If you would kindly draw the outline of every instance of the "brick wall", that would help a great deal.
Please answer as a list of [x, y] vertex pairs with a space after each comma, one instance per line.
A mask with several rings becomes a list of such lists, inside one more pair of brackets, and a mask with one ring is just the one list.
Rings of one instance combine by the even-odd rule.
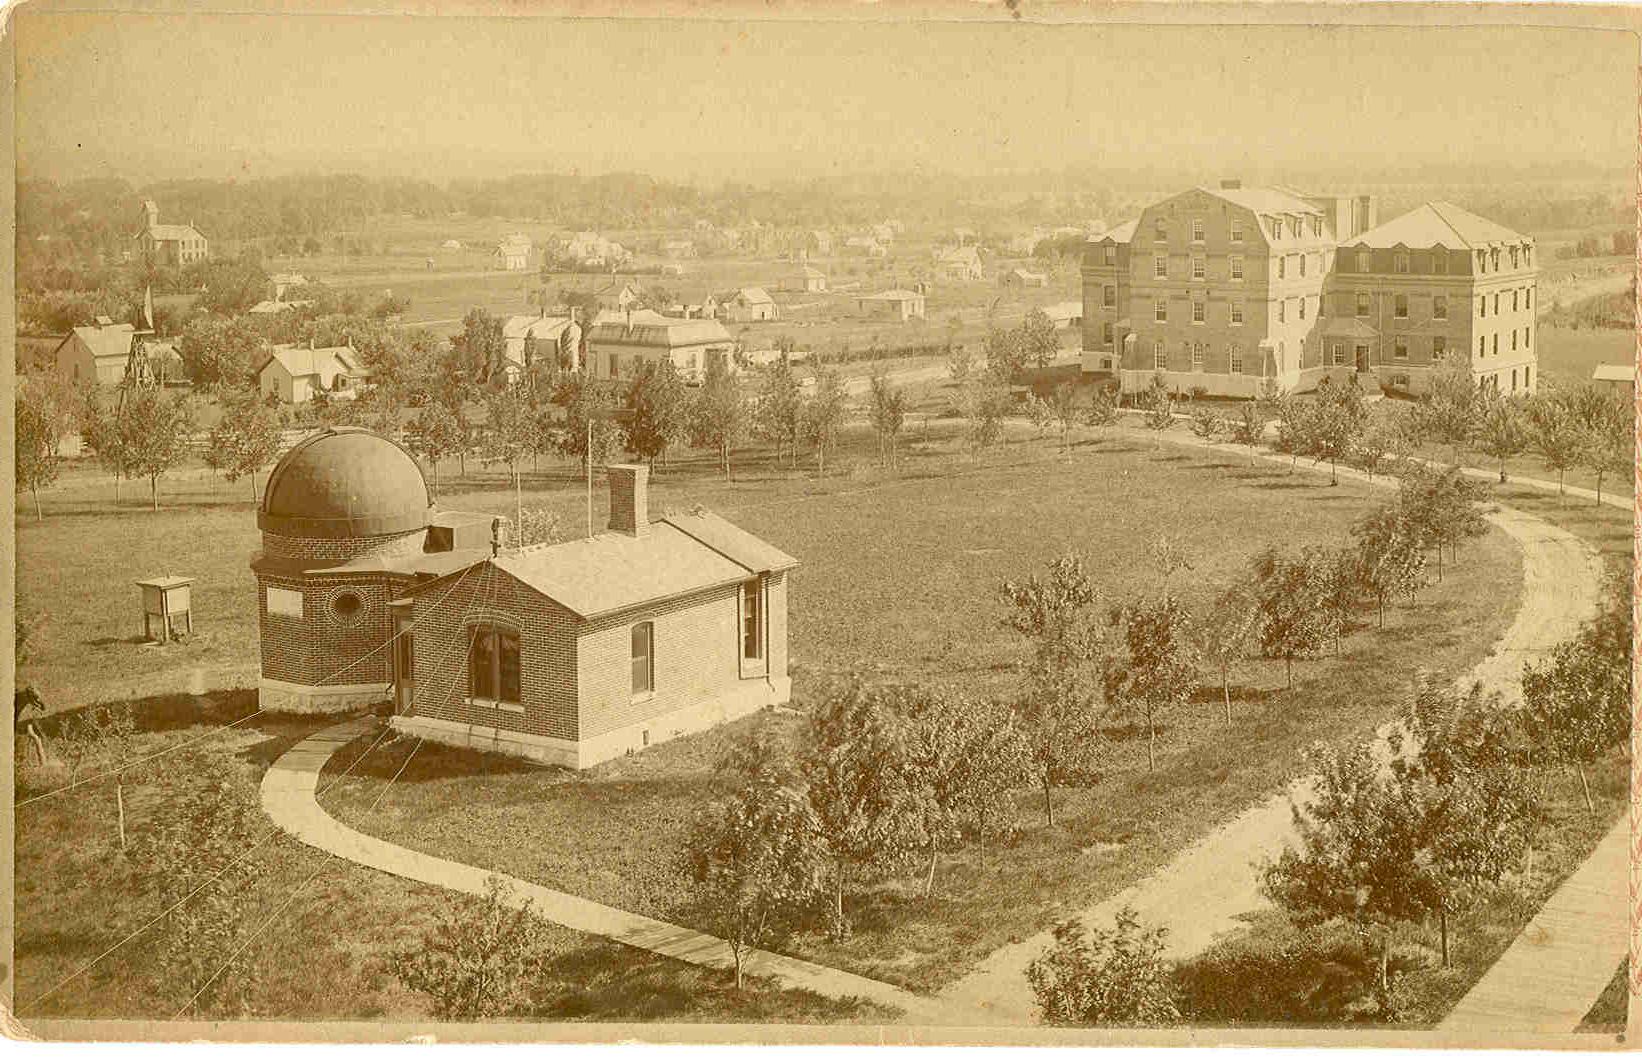
[[[741, 683], [739, 585], [731, 585], [647, 608], [639, 608], [594, 621], [583, 629], [578, 646], [581, 730], [583, 738], [593, 737], [623, 726], [711, 700]], [[631, 629], [636, 622], [653, 621], [654, 692], [635, 701], [631, 687]], [[762, 673], [748, 680], [761, 685], [767, 680]]]
[[[413, 609], [416, 680], [412, 714], [569, 740], [577, 739], [575, 616], [487, 562], [463, 578], [458, 574], [425, 586], [416, 595]], [[469, 703], [468, 646], [472, 625], [485, 622], [500, 624], [519, 632], [522, 713]]]
[[[257, 574], [259, 633], [263, 677], [308, 686], [386, 683], [391, 679], [391, 652], [385, 649], [372, 653], [391, 636], [391, 621], [386, 605], [410, 582], [407, 577], [384, 574], [303, 577]], [[424, 531], [417, 530], [406, 533], [334, 540], [262, 534], [262, 554], [272, 557], [320, 560], [343, 560], [372, 555], [394, 555], [420, 551]], [[302, 593], [302, 618], [269, 613], [267, 599], [269, 587]], [[344, 591], [353, 591], [363, 605], [348, 617], [333, 610], [332, 602]]]

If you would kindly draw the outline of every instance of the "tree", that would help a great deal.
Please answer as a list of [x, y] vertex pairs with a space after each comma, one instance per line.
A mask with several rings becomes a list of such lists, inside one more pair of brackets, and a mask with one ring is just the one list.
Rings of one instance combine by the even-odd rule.
[[1636, 441], [1633, 413], [1628, 403], [1598, 397], [1598, 403], [1582, 416], [1576, 416], [1583, 424], [1584, 439], [1580, 446], [1579, 463], [1593, 474], [1596, 480], [1596, 503], [1601, 504], [1603, 480], [1609, 475], [1621, 476], [1634, 473]]
[[1529, 427], [1532, 446], [1545, 464], [1558, 473], [1559, 496], [1565, 495], [1565, 474], [1568, 469], [1582, 462], [1588, 437], [1568, 410], [1551, 395], [1537, 395], [1529, 404]]
[[826, 860], [819, 837], [820, 823], [805, 794], [773, 774], [751, 775], [727, 799], [716, 804], [698, 818], [688, 848], [701, 907], [709, 911], [731, 950], [737, 991], [743, 987], [744, 961], [750, 951], [785, 936], [794, 926], [797, 914], [825, 893]]
[[521, 508], [517, 514], [518, 524], [515, 535], [515, 546], [521, 547], [541, 543], [557, 543], [565, 538], [565, 529], [562, 520], [557, 512], [545, 507]]
[[1380, 418], [1374, 418], [1356, 441], [1355, 450], [1358, 465], [1367, 475], [1372, 483], [1375, 474], [1384, 464], [1387, 458], [1397, 447], [1395, 426]]
[[274, 462], [283, 441], [284, 420], [281, 411], [265, 402], [255, 389], [235, 391], [223, 399], [222, 416], [208, 434], [205, 458], [207, 465], [232, 483], [242, 476], [249, 478], [253, 505], [257, 499], [256, 474]]
[[126, 465], [133, 477], [146, 478], [151, 485], [151, 508], [157, 511], [157, 484], [159, 479], [183, 460], [188, 453], [190, 433], [194, 424], [193, 412], [184, 396], [169, 397], [154, 387], [135, 387], [128, 392], [115, 420]]
[[224, 317], [207, 314], [195, 314], [186, 324], [175, 348], [194, 386], [205, 391], [224, 386], [236, 389], [248, 385], [267, 347], [267, 341], [246, 317]]
[[1251, 465], [1256, 461], [1257, 447], [1264, 438], [1265, 423], [1254, 403], [1250, 402], [1241, 406], [1238, 417], [1232, 421], [1230, 429], [1232, 440], [1249, 448]]
[[1030, 963], [1026, 973], [1046, 1023], [1096, 1025], [1152, 1025], [1175, 1022], [1181, 1017], [1173, 995], [1170, 966], [1163, 954], [1167, 931], [1163, 928], [1145, 929], [1130, 905], [1118, 911], [1113, 928], [1089, 931], [1076, 919], [1065, 919], [1054, 926], [1054, 947]]
[[1555, 766], [1571, 767], [1577, 772], [1588, 811], [1595, 814], [1585, 768], [1629, 737], [1631, 714], [1631, 627], [1628, 609], [1610, 605], [1595, 619], [1585, 624], [1576, 635], [1558, 645], [1546, 663], [1525, 665], [1522, 680], [1522, 694], [1533, 739], [1544, 761]]
[[847, 395], [835, 371], [823, 370], [816, 375], [814, 391], [804, 405], [802, 423], [803, 437], [815, 448], [818, 476], [824, 476], [826, 452], [833, 444], [847, 414]]
[[750, 426], [747, 404], [734, 377], [721, 360], [711, 360], [704, 381], [696, 394], [691, 411], [690, 440], [698, 447], [716, 450], [722, 472], [727, 480], [732, 476], [731, 457], [735, 448], [744, 440]]
[[955, 344], [950, 346], [947, 364], [949, 377], [953, 383], [961, 389], [966, 385], [970, 378], [973, 368], [973, 356], [965, 345]]
[[1300, 400], [1285, 394], [1278, 399], [1278, 428], [1274, 447], [1276, 451], [1291, 456], [1291, 474], [1296, 470], [1299, 457], [1313, 451], [1312, 439], [1319, 419], [1319, 406], [1311, 402]]
[[870, 400], [869, 411], [871, 423], [878, 440], [881, 459], [887, 453], [889, 464], [893, 469], [897, 462], [897, 441], [905, 421], [906, 399], [904, 391], [891, 383], [882, 372], [875, 372], [870, 381]]
[[462, 331], [450, 338], [446, 369], [452, 379], [471, 388], [485, 386], [500, 373], [506, 362], [506, 340], [503, 333], [503, 320], [479, 308], [472, 308], [464, 317]]
[[1327, 640], [1331, 631], [1325, 600], [1325, 572], [1315, 569], [1304, 554], [1293, 558], [1284, 557], [1274, 549], [1268, 549], [1254, 561], [1254, 588], [1258, 614], [1257, 637], [1265, 657], [1282, 659], [1285, 663], [1287, 685], [1291, 686], [1294, 660], [1314, 656]]
[[1503, 484], [1507, 482], [1506, 462], [1526, 451], [1530, 442], [1530, 435], [1523, 406], [1520, 401], [1495, 394], [1484, 399], [1477, 426], [1476, 437], [1480, 451], [1498, 462], [1499, 482]]
[[624, 427], [627, 450], [652, 463], [687, 437], [689, 423], [689, 392], [670, 361], [646, 361], [640, 363], [628, 387], [626, 404], [631, 413]]
[[1153, 377], [1147, 389], [1141, 396], [1141, 405], [1146, 411], [1145, 423], [1148, 428], [1156, 432], [1160, 438], [1162, 432], [1171, 428], [1174, 424], [1172, 409], [1172, 399], [1168, 390], [1163, 373], [1157, 372]]
[[989, 326], [985, 341], [987, 372], [994, 381], [1005, 384], [1022, 373], [1028, 361], [1028, 353], [1023, 344], [1023, 333], [1017, 329], [1008, 329]]
[[1316, 774], [1314, 797], [1293, 807], [1298, 843], [1264, 865], [1262, 887], [1266, 896], [1305, 925], [1340, 919], [1352, 924], [1364, 942], [1365, 955], [1377, 951], [1377, 970], [1373, 984], [1384, 1014], [1393, 1015], [1390, 957], [1393, 931], [1399, 923], [1420, 919], [1438, 903], [1421, 845], [1426, 832], [1423, 804], [1409, 798], [1395, 777], [1382, 768], [1373, 747], [1365, 744], [1341, 750], [1318, 747], [1307, 753], [1308, 767]]
[[421, 406], [409, 426], [407, 441], [412, 451], [429, 465], [432, 471], [435, 494], [439, 487], [439, 463], [444, 459], [466, 449], [470, 428], [461, 407], [438, 400], [427, 400]]
[[804, 396], [786, 356], [764, 369], [753, 415], [754, 429], [759, 435], [776, 444], [777, 460], [784, 447], [789, 455], [789, 466], [796, 467], [798, 447], [804, 424]]
[[520, 464], [535, 448], [537, 435], [535, 401], [523, 384], [505, 384], [487, 395], [485, 421], [480, 436], [480, 456], [485, 463], [506, 465], [515, 490], [516, 520], [522, 508]]
[[114, 495], [118, 501], [120, 481], [131, 476], [130, 454], [125, 447], [125, 436], [120, 429], [116, 413], [103, 407], [100, 391], [96, 387], [86, 390], [84, 407], [80, 416], [82, 440], [85, 445], [111, 473], [114, 479]]
[[1224, 426], [1221, 419], [1207, 406], [1200, 405], [1193, 408], [1192, 417], [1189, 424], [1193, 434], [1207, 443], [1211, 443], [1222, 433]]
[[1387, 503], [1355, 524], [1352, 532], [1356, 543], [1355, 567], [1357, 579], [1375, 599], [1378, 611], [1378, 624], [1383, 627], [1386, 602], [1399, 595], [1413, 596], [1423, 579], [1425, 557], [1421, 535], [1408, 521], [1400, 505]]
[[1022, 366], [1029, 365], [1041, 370], [1047, 367], [1054, 359], [1059, 349], [1059, 340], [1053, 321], [1040, 309], [1033, 308], [1025, 314], [1019, 329], [1018, 347], [1021, 354]]
[[1044, 576], [1033, 574], [1024, 581], [1004, 581], [999, 592], [1010, 607], [1004, 624], [1028, 638], [1034, 648], [1027, 677], [1015, 709], [1025, 736], [1036, 779], [1043, 790], [1046, 821], [1053, 825], [1052, 787], [1063, 774], [1086, 767], [1093, 759], [1099, 711], [1092, 687], [1091, 665], [1101, 640], [1092, 615], [1098, 596], [1079, 556], [1070, 553], [1051, 561]]
[[974, 699], [938, 688], [905, 689], [897, 698], [897, 709], [905, 721], [905, 779], [915, 797], [930, 858], [924, 895], [933, 891], [938, 858], [942, 850], [956, 845], [968, 833], [985, 839], [1011, 807], [1011, 794], [1027, 777], [1028, 762], [1024, 740], [1011, 712], [994, 702]]
[[616, 400], [613, 386], [599, 381], [584, 372], [573, 372], [566, 375], [554, 395], [553, 402], [564, 410], [564, 418], [553, 442], [563, 454], [579, 461], [584, 471], [589, 471], [594, 464], [606, 462], [613, 456], [620, 441], [620, 431], [616, 421]]
[[532, 908], [532, 899], [519, 900], [501, 876], [489, 875], [482, 898], [463, 897], [448, 901], [438, 923], [423, 935], [419, 948], [400, 951], [389, 958], [391, 971], [406, 987], [428, 994], [433, 1000], [432, 1013], [435, 1018], [468, 1021], [509, 1014], [522, 1002], [542, 972], [548, 950], [545, 926]]
[[59, 471], [58, 458], [53, 451], [55, 442], [49, 421], [41, 409], [20, 393], [15, 405], [15, 486], [18, 491], [28, 491], [34, 497], [37, 522], [43, 518], [39, 497], [39, 489], [54, 482]]
[[1485, 696], [1476, 684], [1464, 692], [1428, 674], [1421, 674], [1412, 699], [1390, 737], [1392, 767], [1407, 800], [1424, 810], [1418, 842], [1437, 906], [1444, 967], [1449, 966], [1449, 918], [1497, 890], [1528, 846], [1535, 809], [1519, 764], [1516, 720], [1495, 695]]
[[1122, 714], [1139, 715], [1146, 721], [1148, 742], [1147, 751], [1148, 770], [1154, 770], [1158, 718], [1185, 705], [1196, 687], [1195, 655], [1186, 611], [1174, 597], [1165, 593], [1155, 602], [1140, 600], [1115, 610], [1112, 617], [1117, 647], [1106, 660], [1103, 671], [1103, 689], [1107, 701]]
[[1421, 415], [1424, 432], [1434, 440], [1451, 447], [1452, 463], [1460, 463], [1460, 451], [1472, 438], [1479, 424], [1482, 410], [1482, 399], [1479, 389], [1472, 380], [1469, 365], [1456, 364], [1433, 374], [1427, 394], [1422, 398]]
[[1092, 394], [1085, 420], [1089, 426], [1102, 430], [1114, 424], [1118, 415], [1117, 407], [1112, 389], [1104, 385], [1096, 385]]
[[1070, 459], [1069, 437], [1070, 429], [1077, 420], [1076, 387], [1070, 382], [1063, 382], [1055, 387], [1051, 394], [1048, 406], [1054, 421], [1058, 426], [1064, 455]]
[[1345, 386], [1335, 386], [1326, 376], [1319, 385], [1307, 422], [1307, 428], [1300, 443], [1307, 454], [1317, 461], [1329, 460], [1331, 471], [1331, 485], [1338, 485], [1337, 463], [1352, 454], [1364, 429], [1367, 417], [1361, 391], [1353, 377]]
[[972, 445], [972, 454], [976, 454], [995, 443], [1001, 436], [1004, 416], [1010, 399], [1008, 388], [989, 375], [972, 379], [965, 389], [961, 402], [962, 412], [968, 422], [968, 435]]
[[919, 844], [917, 806], [906, 781], [904, 729], [887, 695], [867, 688], [856, 678], [829, 691], [808, 719], [799, 760], [799, 772], [816, 819], [819, 842], [833, 873], [830, 932], [839, 941], [850, 932], [843, 899], [853, 877], [903, 864]]
[[1199, 652], [1217, 667], [1221, 678], [1225, 719], [1228, 726], [1232, 721], [1232, 710], [1229, 689], [1229, 677], [1232, 666], [1243, 659], [1254, 639], [1258, 618], [1257, 606], [1248, 584], [1238, 583], [1225, 588], [1194, 624]]

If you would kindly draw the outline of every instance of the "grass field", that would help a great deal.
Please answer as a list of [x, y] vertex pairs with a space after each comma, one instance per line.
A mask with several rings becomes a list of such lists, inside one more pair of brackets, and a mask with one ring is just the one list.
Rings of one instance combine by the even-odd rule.
[[1541, 379], [1563, 385], [1575, 386], [1590, 382], [1593, 370], [1600, 363], [1630, 364], [1636, 360], [1636, 337], [1631, 331], [1611, 328], [1581, 328], [1577, 330], [1560, 327], [1540, 327], [1538, 333]]
[[[1109, 600], [1158, 586], [1143, 545], [1155, 532], [1175, 532], [1198, 559], [1185, 593], [1199, 604], [1212, 586], [1239, 571], [1262, 540], [1335, 543], [1369, 499], [1352, 487], [1329, 488], [1323, 480], [1125, 441], [1083, 449], [1070, 464], [1052, 458], [1029, 477], [1010, 467], [980, 469], [959, 479], [895, 481], [863, 486], [861, 493], [718, 507], [733, 519], [804, 559], [792, 588], [796, 706], [812, 704], [821, 677], [861, 668], [872, 678], [947, 683], [990, 694], [1008, 694], [1024, 649], [999, 629], [998, 579], [1025, 573], [1068, 546], [1085, 551]], [[1000, 945], [1041, 930], [1063, 909], [1091, 903], [1146, 874], [1194, 838], [1276, 788], [1300, 766], [1300, 751], [1314, 740], [1363, 736], [1393, 711], [1419, 666], [1454, 673], [1480, 659], [1513, 611], [1520, 570], [1511, 546], [1492, 533], [1414, 610], [1397, 609], [1384, 631], [1364, 628], [1347, 638], [1341, 655], [1301, 665], [1295, 690], [1284, 689], [1280, 664], [1253, 662], [1236, 673], [1234, 724], [1220, 722], [1215, 688], [1163, 723], [1159, 769], [1146, 773], [1144, 729], [1114, 722], [1102, 780], [1089, 787], [1057, 790], [1056, 826], [1043, 827], [1039, 794], [1020, 792], [1015, 839], [988, 854], [969, 849], [944, 860], [933, 900], [909, 877], [891, 879], [851, 903], [856, 932], [841, 945], [807, 934], [791, 950], [807, 958], [925, 990], [940, 987]], [[687, 821], [714, 790], [711, 768], [731, 740], [760, 726], [789, 735], [800, 722], [794, 714], [769, 712], [578, 775], [424, 745], [407, 767], [390, 810], [370, 819], [350, 810], [397, 770], [417, 744], [401, 740], [338, 789], [329, 803], [341, 817], [396, 842], [498, 869], [624, 907], [689, 923], [698, 918], [682, 876], [677, 844]]]
[[[118, 843], [113, 790], [105, 781], [17, 810], [16, 993], [22, 1016], [170, 1019], [191, 995], [160, 962], [172, 923], [162, 919], [101, 960], [93, 959], [155, 918], [161, 907], [154, 896], [133, 885], [130, 864]], [[415, 947], [453, 897], [444, 891], [361, 868], [275, 835], [253, 847], [246, 860], [260, 869], [260, 881], [240, 898], [243, 917], [235, 938], [246, 946], [230, 975], [251, 975], [248, 1009], [192, 1011], [188, 1017], [410, 1021], [430, 1018], [427, 998], [404, 989], [385, 964], [390, 953]], [[518, 1016], [551, 1021], [882, 1021], [888, 1014], [876, 1007], [776, 989], [756, 979], [739, 995], [729, 974], [708, 971], [546, 924], [546, 965]], [[136, 704], [144, 730], [131, 750], [138, 756], [191, 739], [255, 709], [255, 693], [241, 692], [200, 699], [182, 696]], [[238, 763], [234, 783], [249, 794], [272, 759], [329, 719], [260, 717], [202, 744], [201, 752], [228, 754]], [[166, 790], [152, 778], [127, 779], [124, 794], [132, 850], [167, 803]], [[186, 757], [163, 766], [186, 785]], [[67, 779], [58, 771], [46, 788]]]

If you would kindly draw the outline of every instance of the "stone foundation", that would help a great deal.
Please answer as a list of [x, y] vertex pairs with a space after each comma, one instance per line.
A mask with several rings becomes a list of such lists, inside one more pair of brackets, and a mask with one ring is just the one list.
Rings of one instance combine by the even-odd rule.
[[389, 701], [392, 694], [390, 688], [383, 682], [356, 684], [312, 686], [295, 684], [264, 677], [259, 681], [258, 700], [260, 709], [271, 712], [306, 714], [320, 714], [341, 713], [363, 706]]
[[784, 703], [790, 698], [791, 679], [751, 681], [711, 701], [694, 705], [581, 740], [566, 740], [493, 727], [412, 715], [395, 715], [390, 722], [395, 731], [445, 745], [513, 755], [567, 768], [579, 770], [684, 735], [702, 731], [769, 706]]

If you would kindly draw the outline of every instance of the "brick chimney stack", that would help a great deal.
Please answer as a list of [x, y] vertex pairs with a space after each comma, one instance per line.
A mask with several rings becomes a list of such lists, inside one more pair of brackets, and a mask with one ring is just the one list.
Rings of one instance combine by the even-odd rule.
[[650, 529], [648, 514], [647, 487], [648, 466], [639, 464], [612, 464], [607, 467], [610, 492], [610, 506], [609, 529], [636, 537], [648, 536]]

